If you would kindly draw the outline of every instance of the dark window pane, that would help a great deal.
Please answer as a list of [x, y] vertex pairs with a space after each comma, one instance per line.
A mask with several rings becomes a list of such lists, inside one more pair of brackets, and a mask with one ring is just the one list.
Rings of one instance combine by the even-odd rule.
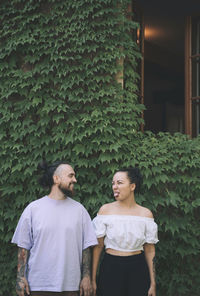
[[200, 133], [200, 100], [194, 100], [192, 106], [192, 119], [193, 123], [192, 121], [193, 129], [193, 135], [191, 136], [195, 137], [199, 135]]
[[199, 18], [194, 18], [192, 22], [192, 55], [200, 54], [200, 18], [198, 17]]
[[200, 57], [197, 57], [192, 60], [192, 97], [199, 97], [200, 95]]

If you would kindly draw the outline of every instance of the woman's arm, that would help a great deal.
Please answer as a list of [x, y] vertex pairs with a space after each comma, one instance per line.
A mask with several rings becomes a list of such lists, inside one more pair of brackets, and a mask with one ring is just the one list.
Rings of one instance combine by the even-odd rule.
[[144, 251], [147, 264], [149, 269], [150, 279], [151, 283], [150, 288], [148, 292], [148, 296], [156, 296], [156, 280], [155, 263], [155, 248], [154, 244], [148, 244], [148, 243], [144, 245]]
[[92, 273], [92, 278], [93, 294], [94, 296], [96, 295], [96, 291], [97, 287], [96, 282], [96, 278], [97, 270], [99, 262], [100, 256], [104, 247], [104, 237], [100, 238], [98, 238], [98, 245], [94, 246], [93, 249], [93, 256]]

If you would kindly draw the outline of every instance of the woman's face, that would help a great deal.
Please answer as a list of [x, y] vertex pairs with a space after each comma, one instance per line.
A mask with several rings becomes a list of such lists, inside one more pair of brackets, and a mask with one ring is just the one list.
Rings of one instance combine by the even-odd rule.
[[114, 175], [112, 183], [112, 187], [115, 199], [121, 201], [126, 199], [132, 195], [133, 193], [135, 188], [135, 184], [131, 184], [127, 174], [127, 172], [118, 172]]

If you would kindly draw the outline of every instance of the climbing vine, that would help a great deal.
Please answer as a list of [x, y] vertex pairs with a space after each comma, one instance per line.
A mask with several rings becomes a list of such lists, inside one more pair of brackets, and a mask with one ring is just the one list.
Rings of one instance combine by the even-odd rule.
[[[139, 131], [142, 120], [141, 113], [144, 108], [140, 103], [137, 95], [138, 75], [136, 71], [137, 62], [140, 58], [137, 45], [133, 39], [133, 33], [139, 25], [127, 13], [128, 0], [67, 0], [36, 0], [2, 0], [0, 6], [0, 135], [1, 144], [0, 215], [0, 283], [0, 295], [15, 295], [16, 249], [10, 243], [16, 224], [23, 209], [31, 201], [47, 193], [40, 188], [37, 182], [38, 177], [37, 166], [42, 158], [50, 162], [62, 159], [74, 165], [78, 181], [76, 188], [76, 199], [83, 203], [93, 218], [101, 204], [113, 200], [110, 186], [112, 175], [118, 167], [128, 165], [139, 165], [144, 176], [143, 194], [137, 200], [152, 209], [159, 225], [158, 264], [158, 289], [162, 295], [171, 296], [197, 295], [199, 290], [199, 275], [197, 266], [199, 246], [199, 200], [199, 139], [191, 140], [182, 135], [161, 134], [157, 136], [150, 133], [142, 135]], [[121, 74], [126, 81], [124, 89], [116, 78]]]

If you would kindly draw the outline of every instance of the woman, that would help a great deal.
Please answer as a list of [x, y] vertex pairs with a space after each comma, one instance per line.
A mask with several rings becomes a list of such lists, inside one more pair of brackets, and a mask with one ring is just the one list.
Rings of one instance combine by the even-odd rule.
[[[102, 206], [93, 221], [99, 244], [93, 248], [93, 263], [92, 280], [94, 295], [98, 294], [98, 296], [156, 296], [155, 267], [154, 269], [155, 252], [155, 248], [154, 244], [158, 242], [157, 235], [157, 226], [154, 221], [153, 216], [150, 210], [137, 204], [135, 200], [135, 194], [139, 191], [142, 179], [138, 168], [128, 168], [117, 171], [113, 177], [112, 188], [116, 201]], [[98, 285], [97, 289], [96, 278], [97, 271], [100, 255], [105, 245], [105, 253], [100, 267]]]

